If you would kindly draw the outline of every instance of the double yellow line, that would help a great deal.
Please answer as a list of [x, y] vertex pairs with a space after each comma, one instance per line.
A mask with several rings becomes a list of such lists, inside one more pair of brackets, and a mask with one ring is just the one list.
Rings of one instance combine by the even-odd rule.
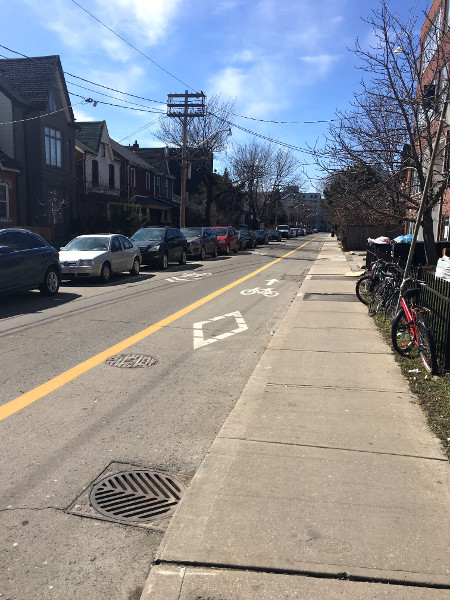
[[37, 387], [0, 407], [0, 421], [5, 419], [68, 383], [102, 363], [107, 359], [121, 352], [182, 317], [245, 281], [258, 274], [282, 260], [305, 246], [314, 240], [310, 240], [279, 258], [232, 283], [218, 290], [163, 319], [151, 326], [94, 356]]

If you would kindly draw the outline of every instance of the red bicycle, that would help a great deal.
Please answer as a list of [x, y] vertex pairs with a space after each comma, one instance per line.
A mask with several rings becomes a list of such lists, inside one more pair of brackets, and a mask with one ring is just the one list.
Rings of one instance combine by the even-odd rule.
[[[391, 337], [394, 349], [400, 355], [412, 357], [416, 348], [427, 371], [433, 374], [437, 369], [437, 359], [435, 343], [431, 330], [424, 316], [420, 312], [420, 308], [414, 303], [422, 288], [416, 286], [423, 283], [408, 277], [402, 284], [400, 291], [400, 302], [399, 309], [393, 321], [391, 331]], [[412, 283], [415, 286], [405, 291], [403, 290]]]

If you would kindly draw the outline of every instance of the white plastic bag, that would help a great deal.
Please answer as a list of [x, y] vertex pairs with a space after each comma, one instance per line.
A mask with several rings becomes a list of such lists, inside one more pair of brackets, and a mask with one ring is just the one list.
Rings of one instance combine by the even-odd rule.
[[390, 242], [389, 238], [382, 236], [379, 237], [375, 239], [369, 238], [368, 239], [368, 243], [383, 244], [389, 244]]
[[448, 281], [450, 281], [450, 258], [444, 255], [443, 257], [438, 260], [436, 268], [435, 277]]

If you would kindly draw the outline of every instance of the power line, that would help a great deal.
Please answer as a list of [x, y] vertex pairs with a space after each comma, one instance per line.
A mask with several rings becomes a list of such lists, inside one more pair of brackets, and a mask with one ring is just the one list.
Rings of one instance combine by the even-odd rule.
[[[140, 112], [144, 112], [165, 115], [164, 111], [155, 110], [142, 108], [136, 108], [129, 106], [122, 105], [106, 102], [99, 100], [95, 100], [91, 98], [85, 98], [85, 102], [92, 103], [96, 106], [97, 104], [101, 104], [109, 106], [117, 107]], [[69, 92], [70, 94], [84, 99], [84, 96], [77, 94], [73, 92]]]
[[84, 102], [80, 102], [74, 105], [71, 104], [55, 111], [51, 111], [51, 112], [36, 116], [18, 120], [6, 122], [0, 122], [0, 125], [3, 125], [19, 123], [38, 119], [60, 112], [77, 105], [82, 104], [88, 100], [84, 99]]
[[151, 58], [133, 45], [123, 37], [116, 32], [91, 13], [85, 8], [75, 0], [70, 0], [77, 6], [113, 34], [148, 60], [157, 67], [176, 80], [181, 83], [186, 87], [192, 90], [193, 88], [174, 75]]

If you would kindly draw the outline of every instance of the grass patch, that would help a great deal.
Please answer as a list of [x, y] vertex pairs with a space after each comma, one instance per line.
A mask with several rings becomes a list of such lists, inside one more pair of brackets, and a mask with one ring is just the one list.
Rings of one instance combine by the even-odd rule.
[[[425, 369], [417, 352], [414, 358], [403, 357], [394, 352], [395, 358], [401, 369], [404, 376], [409, 382], [411, 390], [417, 397], [417, 403], [421, 405], [425, 412], [431, 429], [441, 441], [448, 458], [450, 458], [450, 377], [446, 375], [442, 376], [431, 376]], [[391, 339], [391, 322], [376, 314], [374, 320], [380, 331], [390, 347], [392, 348]]]

